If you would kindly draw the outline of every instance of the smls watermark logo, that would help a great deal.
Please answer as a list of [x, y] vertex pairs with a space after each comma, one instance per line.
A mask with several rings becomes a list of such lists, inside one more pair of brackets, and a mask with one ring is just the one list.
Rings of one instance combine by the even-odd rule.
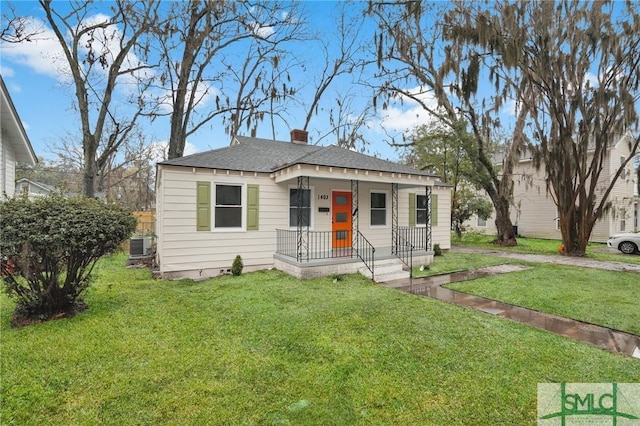
[[546, 426], [559, 425], [563, 426], [578, 425], [611, 425], [615, 426], [640, 425], [640, 383], [539, 383], [538, 388], [538, 425]]

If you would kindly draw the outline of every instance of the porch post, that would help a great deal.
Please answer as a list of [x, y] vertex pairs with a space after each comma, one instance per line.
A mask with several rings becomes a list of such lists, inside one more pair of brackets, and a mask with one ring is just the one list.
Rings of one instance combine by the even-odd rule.
[[[300, 263], [306, 256], [306, 261], [309, 261], [309, 249], [308, 245], [309, 235], [309, 228], [311, 216], [307, 221], [304, 215], [304, 191], [309, 189], [309, 176], [299, 176], [297, 180], [297, 201], [296, 199], [297, 207], [297, 253], [296, 260]], [[303, 226], [305, 219], [307, 224]], [[313, 213], [309, 210], [310, 215]]]
[[391, 186], [392, 218], [392, 253], [397, 255], [398, 251], [397, 247], [398, 245], [398, 183], [392, 183]]
[[359, 230], [358, 197], [359, 180], [351, 180], [351, 196], [352, 202], [351, 209], [352, 213], [351, 217], [352, 219], [352, 229], [351, 234], [352, 244], [351, 255], [353, 258], [354, 250], [357, 251], [358, 244]]
[[432, 250], [432, 192], [432, 188], [428, 186], [425, 186], [425, 192], [427, 203], [427, 214], [425, 230], [426, 234], [426, 239], [425, 250], [429, 251]]

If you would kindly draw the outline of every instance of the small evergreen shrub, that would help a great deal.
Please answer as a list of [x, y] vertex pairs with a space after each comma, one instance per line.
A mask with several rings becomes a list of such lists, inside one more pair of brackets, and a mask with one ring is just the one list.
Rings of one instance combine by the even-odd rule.
[[2, 279], [7, 294], [17, 302], [12, 322], [15, 325], [71, 314], [85, 306], [82, 297], [89, 284], [92, 270], [99, 258], [118, 249], [120, 243], [129, 237], [136, 228], [136, 219], [128, 210], [93, 199], [80, 197], [64, 198], [58, 194], [30, 201], [24, 197], [6, 200], [0, 203], [0, 251], [3, 257], [3, 265], [11, 267], [2, 267]]
[[442, 252], [441, 248], [439, 244], [435, 244], [434, 247], [434, 256], [442, 256]]
[[237, 276], [241, 275], [243, 268], [243, 263], [242, 259], [240, 255], [237, 255], [233, 261], [231, 269], [232, 275]]

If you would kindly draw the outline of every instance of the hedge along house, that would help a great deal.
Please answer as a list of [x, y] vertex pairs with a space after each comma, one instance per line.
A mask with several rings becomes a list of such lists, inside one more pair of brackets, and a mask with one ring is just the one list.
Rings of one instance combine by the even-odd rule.
[[307, 132], [293, 129], [291, 142], [285, 142], [237, 136], [231, 146], [157, 163], [157, 260], [161, 276], [167, 278], [204, 278], [228, 273], [235, 255], [242, 255], [246, 271], [275, 267], [301, 278], [360, 271], [377, 280], [408, 276], [408, 266], [429, 263], [433, 260], [433, 245], [438, 242], [443, 249], [450, 248], [450, 188], [436, 184], [436, 175], [334, 146], [307, 145]]

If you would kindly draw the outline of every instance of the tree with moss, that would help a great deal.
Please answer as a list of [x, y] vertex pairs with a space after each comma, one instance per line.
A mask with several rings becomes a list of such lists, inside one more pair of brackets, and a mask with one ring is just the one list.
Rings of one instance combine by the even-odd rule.
[[[528, 147], [538, 168], [544, 167], [548, 194], [557, 205], [563, 245], [567, 255], [584, 255], [594, 225], [612, 206], [609, 197], [617, 181], [639, 148], [640, 141], [638, 108], [640, 99], [640, 10], [634, 2], [603, 2], [597, 1], [575, 2], [512, 2], [504, 0], [492, 4], [490, 8], [475, 2], [458, 2], [444, 17], [445, 37], [459, 47], [446, 54], [454, 56], [461, 50], [476, 50], [476, 60], [490, 69], [489, 82], [509, 95], [525, 118], [525, 126], [516, 127], [516, 138], [532, 140]], [[620, 162], [611, 162], [610, 149], [618, 143], [626, 144], [632, 154]]]
[[497, 232], [496, 244], [507, 246], [518, 245], [510, 215], [510, 208], [513, 203], [513, 185], [512, 174], [525, 141], [520, 130], [524, 125], [524, 112], [518, 114], [515, 121], [513, 133], [507, 137], [501, 164], [496, 164], [492, 156], [493, 148], [499, 140], [504, 140], [504, 130], [500, 117], [501, 109], [509, 99], [510, 94], [506, 87], [500, 86], [490, 93], [480, 90], [483, 86], [480, 82], [492, 71], [497, 78], [510, 79], [508, 73], [499, 68], [489, 68], [490, 64], [474, 45], [460, 43], [450, 35], [449, 28], [441, 22], [449, 4], [438, 5], [416, 1], [388, 2], [370, 1], [369, 13], [376, 19], [379, 28], [375, 38], [379, 76], [382, 80], [383, 109], [393, 101], [411, 100], [419, 105], [426, 115], [448, 127], [449, 131], [470, 138], [468, 149], [469, 158], [476, 172], [474, 183], [485, 191], [494, 206]]

